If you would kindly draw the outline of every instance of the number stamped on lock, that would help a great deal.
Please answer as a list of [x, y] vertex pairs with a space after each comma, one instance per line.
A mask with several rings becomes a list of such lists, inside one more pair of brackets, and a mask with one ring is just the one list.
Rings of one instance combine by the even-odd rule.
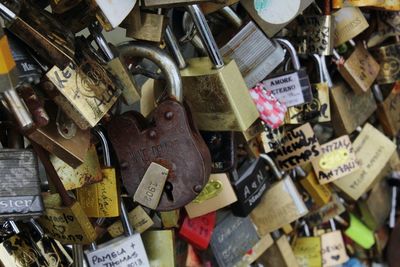
[[156, 209], [159, 203], [168, 174], [169, 170], [166, 168], [156, 163], [152, 162], [144, 175], [142, 180], [139, 185], [137, 190], [134, 195], [134, 201], [138, 202], [138, 203], [151, 209]]

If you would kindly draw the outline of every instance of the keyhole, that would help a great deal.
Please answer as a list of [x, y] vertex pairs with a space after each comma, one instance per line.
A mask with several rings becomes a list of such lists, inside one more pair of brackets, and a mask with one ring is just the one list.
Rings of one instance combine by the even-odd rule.
[[173, 192], [172, 194], [173, 188], [173, 186], [171, 182], [167, 181], [165, 185], [165, 192], [169, 201], [173, 202], [174, 201]]

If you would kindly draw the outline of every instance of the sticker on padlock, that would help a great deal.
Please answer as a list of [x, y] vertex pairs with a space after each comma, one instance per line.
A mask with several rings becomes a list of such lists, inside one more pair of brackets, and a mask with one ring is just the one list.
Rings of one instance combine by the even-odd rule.
[[294, 70], [282, 73], [284, 74], [275, 75], [272, 77], [267, 79], [262, 82], [267, 90], [270, 90], [277, 99], [287, 107], [291, 107], [312, 101], [313, 95], [312, 97], [311, 86], [308, 75], [305, 68], [300, 66], [300, 62], [297, 54], [295, 49], [292, 44], [288, 41], [284, 39], [276, 38], [275, 41], [276, 41], [287, 49], [293, 64]]
[[384, 168], [389, 161], [396, 148], [395, 144], [370, 124], [367, 123], [353, 143], [354, 150], [357, 158], [359, 159], [360, 165], [360, 169], [333, 182], [340, 189], [353, 199], [356, 200], [376, 183], [385, 173]]
[[360, 167], [354, 152], [352, 144], [348, 135], [344, 135], [320, 146], [322, 154], [317, 158], [312, 160], [313, 168], [317, 176], [318, 182], [321, 184], [329, 183], [342, 177], [350, 174], [358, 170]]

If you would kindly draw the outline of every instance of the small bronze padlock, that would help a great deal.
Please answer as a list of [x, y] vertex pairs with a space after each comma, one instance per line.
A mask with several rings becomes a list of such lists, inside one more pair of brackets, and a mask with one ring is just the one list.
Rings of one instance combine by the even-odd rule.
[[178, 69], [169, 56], [156, 47], [147, 44], [136, 42], [129, 42], [120, 47], [120, 53], [123, 58], [140, 57], [149, 59], [158, 65], [165, 75], [167, 82], [167, 87], [170, 97], [174, 97], [178, 100], [166, 99], [160, 102], [156, 108], [147, 119], [137, 112], [127, 112], [114, 118], [110, 123], [108, 127], [109, 138], [115, 150], [121, 169], [122, 179], [125, 187], [130, 195], [135, 194], [144, 174], [152, 162], [157, 163], [170, 171], [164, 188], [154, 184], [158, 189], [163, 191], [157, 210], [163, 211], [177, 209], [189, 203], [200, 193], [207, 181], [211, 170], [211, 160], [209, 152], [199, 133], [191, 120], [189, 111], [178, 101], [182, 101], [182, 86]]

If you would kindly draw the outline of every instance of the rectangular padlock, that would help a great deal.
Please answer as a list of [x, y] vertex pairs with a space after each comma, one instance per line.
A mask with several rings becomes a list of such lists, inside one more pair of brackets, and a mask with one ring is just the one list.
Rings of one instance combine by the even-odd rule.
[[172, 230], [152, 230], [150, 231], [146, 231], [142, 236], [145, 249], [149, 260], [150, 266], [176, 266], [175, 258], [175, 254], [174, 233]]
[[0, 168], [2, 180], [0, 191], [0, 218], [22, 218], [35, 217], [41, 215], [43, 212], [44, 208], [41, 195], [37, 158], [32, 150], [16, 149], [0, 149]]
[[196, 248], [202, 250], [206, 250], [209, 245], [212, 236], [216, 221], [216, 212], [214, 211], [202, 216], [190, 219], [189, 217], [185, 217], [179, 232], [180, 237], [186, 240]]
[[396, 43], [388, 45], [380, 46], [377, 48], [371, 50], [372, 55], [376, 58], [377, 61], [380, 65], [380, 71], [376, 80], [378, 84], [384, 84], [393, 83], [400, 79], [400, 64], [399, 60], [400, 52], [400, 43]]

